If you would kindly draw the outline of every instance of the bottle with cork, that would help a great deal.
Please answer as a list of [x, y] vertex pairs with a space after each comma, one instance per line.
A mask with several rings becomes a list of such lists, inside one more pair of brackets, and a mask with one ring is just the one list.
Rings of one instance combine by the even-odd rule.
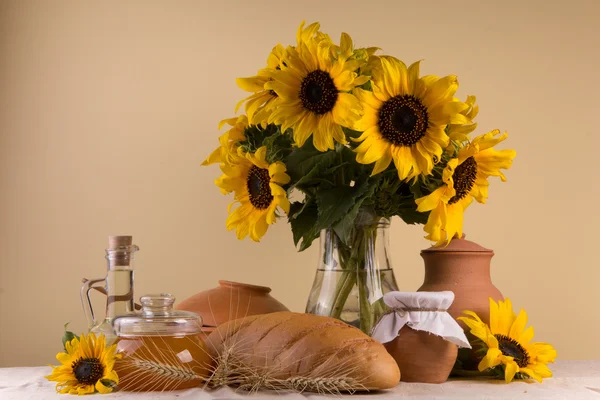
[[[132, 243], [132, 236], [109, 236], [109, 244], [106, 250], [107, 274], [105, 278], [85, 280], [81, 290], [81, 298], [84, 311], [88, 323], [89, 331], [98, 334], [104, 334], [108, 345], [115, 341], [116, 337], [112, 325], [113, 320], [118, 316], [132, 314], [134, 313], [134, 295], [133, 291], [134, 273], [134, 257], [139, 248]], [[107, 297], [105, 318], [99, 322], [96, 318], [89, 293], [92, 288], [106, 293]]]

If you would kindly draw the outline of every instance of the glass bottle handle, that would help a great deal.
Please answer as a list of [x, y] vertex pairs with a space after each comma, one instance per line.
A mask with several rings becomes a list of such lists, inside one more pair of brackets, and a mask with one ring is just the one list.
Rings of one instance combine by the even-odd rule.
[[83, 309], [88, 323], [88, 329], [92, 329], [96, 324], [96, 322], [90, 297], [89, 292], [93, 289], [95, 284], [100, 283], [106, 284], [106, 278], [99, 279], [94, 279], [86, 281], [82, 287], [80, 292]]

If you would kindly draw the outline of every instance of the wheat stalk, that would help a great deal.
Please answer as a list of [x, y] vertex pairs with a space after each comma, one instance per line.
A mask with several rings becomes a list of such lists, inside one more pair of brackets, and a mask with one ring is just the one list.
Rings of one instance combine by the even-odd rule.
[[204, 377], [198, 375], [188, 368], [183, 368], [179, 366], [175, 365], [164, 364], [144, 359], [134, 359], [130, 361], [131, 365], [143, 371], [144, 370], [165, 377], [182, 381], [186, 381], [198, 379], [204, 379]]
[[[356, 370], [354, 363], [330, 365], [325, 362], [308, 375], [298, 375], [283, 379], [277, 377], [277, 372], [280, 368], [269, 366], [249, 365], [242, 360], [244, 354], [237, 350], [237, 343], [226, 345], [217, 359], [211, 375], [206, 381], [206, 386], [213, 388], [224, 386], [235, 386], [238, 390], [247, 391], [253, 393], [263, 389], [282, 391], [292, 391], [301, 393], [307, 391], [322, 394], [334, 394], [338, 395], [344, 392], [353, 393], [357, 391], [367, 391], [366, 387], [358, 380], [349, 376], [351, 372]], [[303, 358], [290, 361], [289, 365], [302, 362]]]

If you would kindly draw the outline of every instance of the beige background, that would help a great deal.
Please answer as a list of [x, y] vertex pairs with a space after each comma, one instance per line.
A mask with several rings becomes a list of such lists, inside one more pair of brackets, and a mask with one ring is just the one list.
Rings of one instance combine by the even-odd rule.
[[[408, 62], [423, 59], [422, 72], [459, 75], [461, 97], [476, 93], [480, 107], [480, 133], [498, 127], [511, 133], [507, 145], [519, 151], [507, 184], [493, 181], [487, 206], [475, 205], [467, 212], [465, 228], [469, 238], [495, 250], [493, 280], [503, 293], [529, 312], [538, 340], [554, 343], [562, 359], [600, 359], [598, 344], [600, 284], [597, 238], [600, 223], [597, 150], [600, 146], [597, 119], [600, 87], [599, 30], [600, 1], [455, 2], [433, 1], [147, 1], [16, 1], [0, 2], [0, 366], [39, 365], [53, 362], [66, 320], [80, 333], [85, 327], [79, 296], [80, 278], [103, 276], [106, 237], [111, 234], [132, 234], [140, 249], [136, 271], [136, 295], [168, 290], [181, 299], [215, 285], [220, 278], [272, 286], [274, 296], [294, 310], [302, 312], [316, 266], [316, 247], [299, 254], [295, 251], [288, 226], [281, 220], [259, 244], [238, 240], [224, 229], [228, 202], [212, 184], [219, 168], [200, 168], [199, 163], [217, 145], [217, 121], [231, 116], [236, 102], [246, 94], [235, 86], [235, 77], [254, 75], [275, 43], [292, 44], [300, 20], [321, 21], [324, 30], [337, 39], [342, 30], [350, 32], [358, 45], [376, 45]], [[419, 250], [428, 246], [420, 227], [408, 227], [394, 220], [391, 237], [395, 271], [401, 290], [416, 290], [423, 278], [423, 268]]]

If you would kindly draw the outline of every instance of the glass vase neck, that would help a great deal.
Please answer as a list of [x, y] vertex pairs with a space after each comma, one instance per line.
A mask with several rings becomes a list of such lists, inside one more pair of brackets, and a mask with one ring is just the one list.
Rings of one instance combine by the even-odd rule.
[[345, 237], [340, 235], [340, 232], [334, 228], [323, 229], [320, 234], [320, 269], [329, 270], [339, 270], [349, 268], [348, 260], [353, 260], [357, 265], [351, 266], [358, 269], [364, 269], [365, 263], [369, 260], [378, 260], [374, 264], [369, 266], [377, 268], [391, 268], [391, 262], [388, 256], [389, 234], [390, 220], [383, 218], [376, 220], [372, 219], [368, 222], [363, 220], [364, 223], [353, 226]]

